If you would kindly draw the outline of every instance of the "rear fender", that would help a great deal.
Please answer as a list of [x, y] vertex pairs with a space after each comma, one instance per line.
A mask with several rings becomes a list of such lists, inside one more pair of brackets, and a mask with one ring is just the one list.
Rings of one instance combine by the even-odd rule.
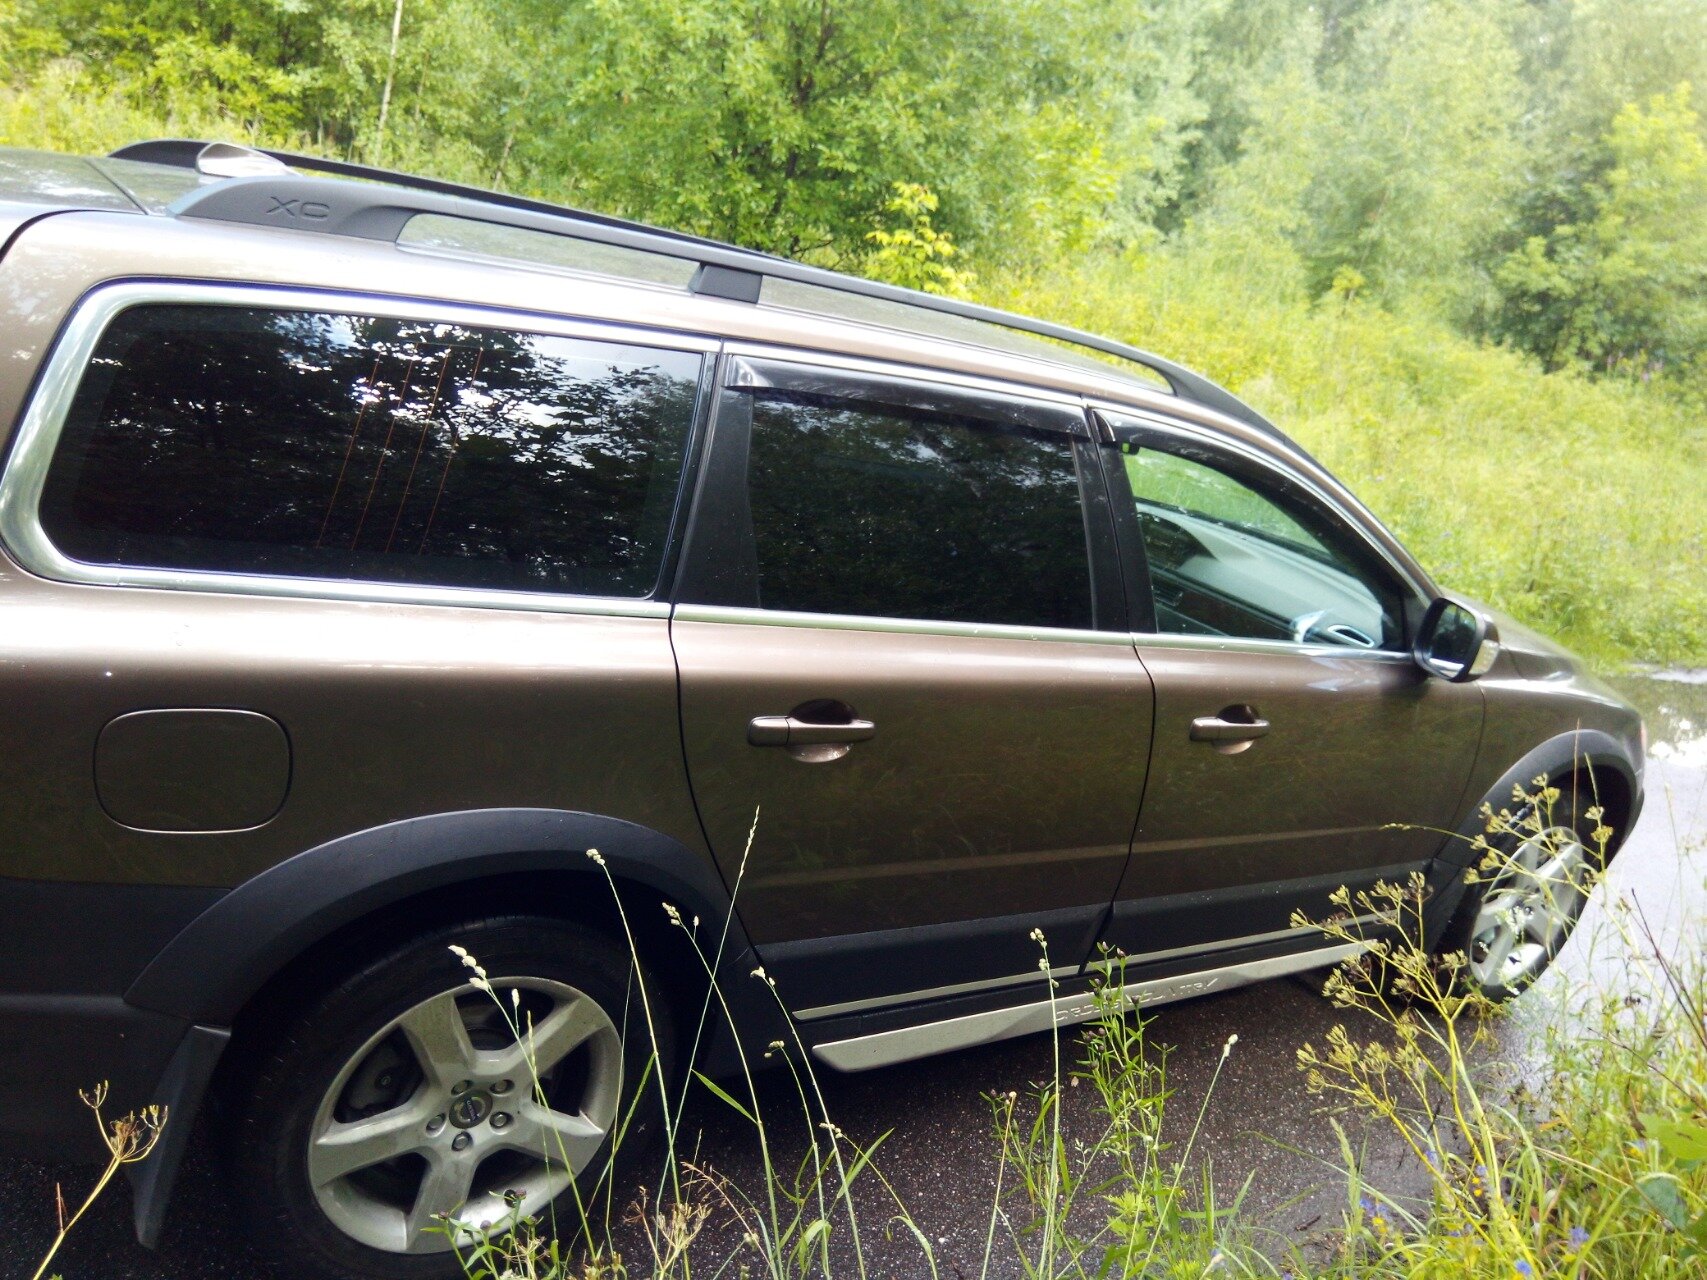
[[540, 809], [485, 809], [409, 819], [342, 837], [285, 860], [232, 890], [199, 915], [152, 960], [124, 995], [128, 1004], [204, 1024], [227, 1026], [267, 980], [315, 943], [381, 909], [433, 890], [499, 875], [554, 872], [587, 877], [587, 893], [608, 896], [610, 891], [588, 851], [596, 848], [614, 878], [647, 887], [689, 915], [717, 925], [730, 917], [729, 957], [739, 957], [748, 944], [718, 874], [709, 863], [672, 838], [633, 823], [586, 813]]
[[717, 980], [735, 1030], [713, 1014], [699, 1056], [700, 1069], [711, 1075], [731, 1074], [771, 1041], [787, 1038], [787, 1021], [768, 986], [753, 979], [756, 959], [719, 876], [706, 861], [672, 838], [633, 823], [586, 813], [539, 809], [492, 809], [448, 813], [401, 821], [336, 839], [285, 860], [239, 886], [210, 905], [159, 952], [125, 993], [127, 1004], [193, 1024], [156, 1090], [155, 1101], [170, 1106], [172, 1141], [162, 1141], [148, 1160], [131, 1169], [138, 1238], [150, 1246], [157, 1241], [187, 1137], [237, 1015], [271, 978], [318, 943], [377, 912], [435, 890], [506, 875], [552, 873], [575, 877], [598, 902], [609, 903], [611, 888], [588, 850], [596, 850], [613, 878], [628, 887], [639, 887], [678, 907], [685, 922], [699, 919], [707, 962], [721, 954]]

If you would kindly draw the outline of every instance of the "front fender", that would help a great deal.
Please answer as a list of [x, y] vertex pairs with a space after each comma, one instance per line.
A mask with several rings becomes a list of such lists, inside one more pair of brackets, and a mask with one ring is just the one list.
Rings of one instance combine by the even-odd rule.
[[1562, 732], [1538, 744], [1507, 769], [1494, 784], [1472, 802], [1454, 834], [1444, 841], [1428, 877], [1435, 890], [1424, 913], [1426, 940], [1430, 950], [1437, 946], [1463, 897], [1466, 887], [1464, 874], [1476, 859], [1475, 839], [1487, 833], [1482, 808], [1485, 803], [1497, 810], [1511, 805], [1515, 787], [1532, 791], [1537, 777], [1559, 778], [1585, 766], [1613, 772], [1626, 787], [1631, 807], [1620, 830], [1615, 833], [1609, 854], [1614, 853], [1638, 818], [1643, 798], [1641, 782], [1621, 741], [1604, 731], [1584, 728]]

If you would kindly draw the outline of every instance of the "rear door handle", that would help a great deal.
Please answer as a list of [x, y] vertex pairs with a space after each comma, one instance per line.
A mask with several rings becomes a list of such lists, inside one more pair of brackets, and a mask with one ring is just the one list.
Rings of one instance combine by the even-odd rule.
[[1230, 720], [1216, 716], [1193, 719], [1190, 730], [1190, 740], [1215, 743], [1234, 742], [1247, 742], [1266, 735], [1270, 728], [1269, 721], [1259, 718], [1248, 721]]
[[817, 723], [790, 716], [757, 716], [749, 722], [747, 738], [751, 745], [787, 747], [828, 744], [849, 744], [871, 740], [876, 735], [876, 725], [871, 721], [857, 718], [845, 723]]

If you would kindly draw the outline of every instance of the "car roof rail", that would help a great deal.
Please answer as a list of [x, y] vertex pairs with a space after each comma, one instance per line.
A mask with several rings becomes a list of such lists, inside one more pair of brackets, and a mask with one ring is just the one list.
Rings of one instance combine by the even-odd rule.
[[[1272, 423], [1216, 383], [1161, 356], [1085, 331], [958, 299], [852, 276], [706, 238], [524, 197], [364, 165], [267, 148], [247, 148], [257, 157], [267, 157], [295, 171], [225, 178], [194, 190], [170, 206], [174, 216], [278, 227], [395, 242], [413, 216], [433, 214], [560, 235], [697, 263], [689, 289], [693, 293], [756, 304], [766, 279], [795, 282], [992, 325], [1081, 348], [1138, 365], [1163, 379], [1175, 395], [1219, 412], [1291, 445], [1291, 440]], [[110, 153], [110, 158], [218, 173], [230, 168], [199, 165], [206, 152], [226, 161], [236, 149], [227, 144], [183, 139], [161, 139], [130, 144]]]

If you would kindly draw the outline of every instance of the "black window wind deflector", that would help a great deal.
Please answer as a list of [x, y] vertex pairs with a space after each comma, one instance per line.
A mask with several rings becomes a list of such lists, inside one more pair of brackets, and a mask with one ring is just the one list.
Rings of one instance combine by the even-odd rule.
[[[1221, 413], [1284, 441], [1288, 439], [1272, 423], [1214, 382], [1148, 351], [1081, 330], [965, 301], [847, 275], [709, 239], [549, 203], [372, 167], [271, 149], [255, 149], [300, 173], [227, 178], [198, 188], [171, 206], [173, 216], [296, 229], [394, 242], [414, 215], [434, 214], [566, 236], [685, 260], [698, 265], [690, 289], [697, 294], [750, 303], [759, 301], [765, 280], [791, 281], [984, 323], [1126, 361], [1161, 377], [1175, 395]], [[133, 144], [111, 152], [112, 158], [193, 169], [210, 142], [167, 138]]]
[[968, 417], [1001, 424], [1053, 430], [1084, 437], [1089, 434], [1084, 414], [1079, 407], [1013, 397], [975, 387], [961, 387], [915, 379], [867, 373], [857, 369], [737, 355], [728, 361], [724, 385], [731, 390], [784, 392], [863, 401], [922, 412]]

